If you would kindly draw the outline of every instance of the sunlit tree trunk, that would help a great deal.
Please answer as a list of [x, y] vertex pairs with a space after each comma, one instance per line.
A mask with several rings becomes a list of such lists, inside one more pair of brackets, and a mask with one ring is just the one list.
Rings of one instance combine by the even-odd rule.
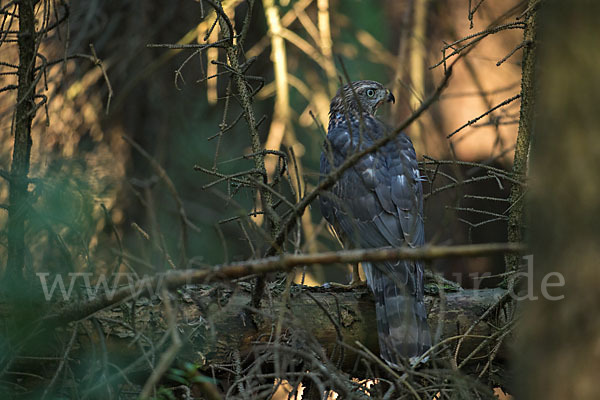
[[[536, 75], [535, 71], [537, 56], [537, 24], [538, 16], [536, 4], [536, 0], [528, 1], [529, 12], [526, 18], [526, 26], [523, 39], [524, 45], [522, 64], [521, 91], [521, 104], [517, 139], [515, 145], [515, 153], [512, 171], [514, 177], [521, 181], [526, 179], [529, 156], [535, 105], [535, 81]], [[507, 234], [509, 242], [522, 242], [524, 238], [524, 223], [525, 185], [513, 184], [511, 188], [510, 199], [510, 209], [508, 213], [508, 230]], [[505, 255], [507, 271], [513, 271], [519, 268], [519, 258], [515, 255]]]

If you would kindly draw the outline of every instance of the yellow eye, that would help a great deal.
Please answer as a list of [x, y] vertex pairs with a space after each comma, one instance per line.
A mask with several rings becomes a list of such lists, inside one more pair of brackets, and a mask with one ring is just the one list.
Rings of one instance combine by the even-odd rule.
[[376, 92], [372, 89], [368, 89], [366, 93], [368, 97], [373, 97], [375, 93]]

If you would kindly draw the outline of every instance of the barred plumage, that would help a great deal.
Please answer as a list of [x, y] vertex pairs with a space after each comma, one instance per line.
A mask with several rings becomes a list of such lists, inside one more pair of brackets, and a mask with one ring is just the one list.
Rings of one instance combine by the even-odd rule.
[[[402, 133], [374, 152], [363, 157], [351, 168], [345, 171], [337, 183], [327, 192], [320, 195], [320, 204], [323, 215], [333, 228], [345, 247], [366, 248], [389, 246], [406, 246], [415, 247], [424, 245], [423, 197], [421, 182], [415, 153], [411, 140]], [[381, 355], [389, 364], [398, 365], [399, 357], [417, 357], [431, 347], [431, 341], [423, 297], [423, 270], [420, 262], [408, 261], [362, 264], [369, 286], [375, 296], [377, 325]], [[358, 81], [352, 83], [354, 91], [346, 84], [331, 101], [327, 141], [320, 162], [320, 172], [323, 177], [343, 163], [348, 156], [371, 145], [388, 132], [388, 128], [375, 117], [376, 110], [385, 101], [394, 101], [392, 94], [376, 81]]]

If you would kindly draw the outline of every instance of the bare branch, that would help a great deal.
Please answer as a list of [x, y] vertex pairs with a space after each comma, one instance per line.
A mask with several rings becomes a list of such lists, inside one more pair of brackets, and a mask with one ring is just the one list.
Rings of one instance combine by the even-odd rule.
[[136, 282], [134, 291], [131, 287], [121, 288], [114, 293], [106, 294], [95, 298], [87, 302], [67, 306], [58, 313], [47, 317], [48, 322], [57, 323], [81, 320], [100, 310], [131, 298], [146, 295], [150, 289], [162, 285], [170, 289], [176, 288], [185, 284], [198, 283], [205, 283], [218, 280], [229, 280], [251, 275], [259, 275], [279, 271], [288, 271], [298, 266], [316, 264], [354, 263], [362, 261], [376, 262], [405, 259], [416, 260], [430, 260], [451, 257], [477, 257], [500, 253], [522, 253], [527, 250], [524, 245], [517, 243], [491, 243], [456, 246], [426, 246], [419, 248], [392, 248], [362, 249], [311, 254], [284, 254], [280, 256], [219, 265], [211, 269], [195, 270], [174, 270]]
[[472, 125], [479, 120], [485, 116], [491, 113], [497, 109], [502, 107], [521, 97], [521, 94], [518, 94], [506, 100], [493, 107], [477, 117], [469, 121], [448, 135], [447, 134], [446, 138], [450, 138], [463, 129], [468, 126]]

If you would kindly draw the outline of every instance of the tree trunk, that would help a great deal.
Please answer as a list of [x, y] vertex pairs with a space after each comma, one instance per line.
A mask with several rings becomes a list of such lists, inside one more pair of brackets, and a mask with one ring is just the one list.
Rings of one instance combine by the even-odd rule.
[[28, 178], [32, 140], [31, 139], [31, 130], [32, 122], [36, 109], [34, 98], [36, 85], [35, 78], [36, 40], [34, 8], [36, 1], [32, 0], [20, 0], [19, 5], [19, 33], [18, 38], [19, 58], [17, 103], [16, 107], [13, 156], [11, 168], [8, 216], [8, 249], [7, 264], [2, 283], [3, 289], [7, 291], [10, 297], [26, 295], [24, 270], [26, 249], [25, 244], [25, 224], [28, 206]]
[[[537, 32], [537, 0], [529, 0], [528, 5], [530, 12], [526, 19], [526, 26], [523, 39], [525, 43], [522, 62], [521, 93], [521, 103], [518, 133], [515, 148], [514, 162], [512, 172], [515, 179], [526, 181], [535, 106], [535, 73], [537, 46], [536, 40]], [[508, 241], [521, 243], [524, 238], [524, 207], [525, 201], [524, 197], [526, 189], [523, 185], [513, 184], [511, 188], [510, 199], [510, 207], [507, 233]], [[507, 271], [514, 271], [518, 269], [520, 256], [508, 253], [505, 257]]]
[[[531, 219], [536, 295], [540, 299], [526, 303], [519, 339], [519, 399], [598, 399], [598, 392], [600, 320], [596, 314], [600, 300], [598, 285], [600, 250], [600, 113], [598, 107], [600, 103], [600, 55], [598, 19], [600, 3], [592, 2], [551, 0], [542, 2], [539, 25], [539, 92], [531, 161]], [[544, 283], [556, 284], [544, 293]]]
[[[252, 294], [244, 291], [236, 292], [204, 288], [179, 290], [178, 312], [177, 322], [184, 344], [179, 353], [179, 359], [194, 362], [206, 369], [211, 366], [231, 364], [235, 359], [237, 351], [241, 360], [252, 358], [259, 353], [255, 344], [266, 344], [273, 341], [273, 332], [279, 316], [283, 315], [281, 333], [287, 337], [297, 335], [314, 337], [328, 356], [340, 362], [340, 368], [353, 376], [364, 377], [365, 371], [357, 370], [357, 353], [346, 349], [342, 360], [336, 359], [340, 356], [339, 336], [345, 344], [356, 348], [357, 340], [375, 354], [379, 354], [373, 298], [366, 289], [343, 292], [312, 288], [309, 295], [294, 288], [288, 305], [280, 297], [271, 293], [272, 305], [266, 304], [258, 318], [247, 310]], [[147, 345], [146, 338], [152, 339], [156, 353], [161, 354], [165, 349], [157, 344], [164, 338], [168, 328], [160, 300], [154, 298], [152, 302], [145, 299], [137, 300], [133, 313], [130, 307], [121, 306], [96, 313], [94, 318], [100, 325], [85, 320], [83, 329], [79, 329], [79, 339], [71, 356], [84, 363], [99, 348], [105, 348], [113, 363], [146, 376], [149, 370], [148, 357], [141, 356], [140, 345]], [[440, 340], [448, 339], [445, 345], [448, 351], [442, 353], [454, 356], [459, 337], [475, 324], [474, 328], [460, 345], [457, 360], [459, 364], [487, 338], [498, 333], [507, 323], [505, 311], [501, 305], [481, 318], [484, 313], [496, 305], [507, 293], [501, 289], [483, 289], [447, 293], [442, 297], [425, 296], [432, 333], [440, 332]], [[477, 376], [485, 362], [481, 362], [482, 357], [487, 355], [496, 342], [485, 344], [471, 356], [473, 360], [462, 368], [463, 372]], [[505, 385], [507, 379], [501, 368], [489, 375], [494, 385]], [[500, 346], [495, 362], [502, 366], [508, 355], [506, 346]]]

